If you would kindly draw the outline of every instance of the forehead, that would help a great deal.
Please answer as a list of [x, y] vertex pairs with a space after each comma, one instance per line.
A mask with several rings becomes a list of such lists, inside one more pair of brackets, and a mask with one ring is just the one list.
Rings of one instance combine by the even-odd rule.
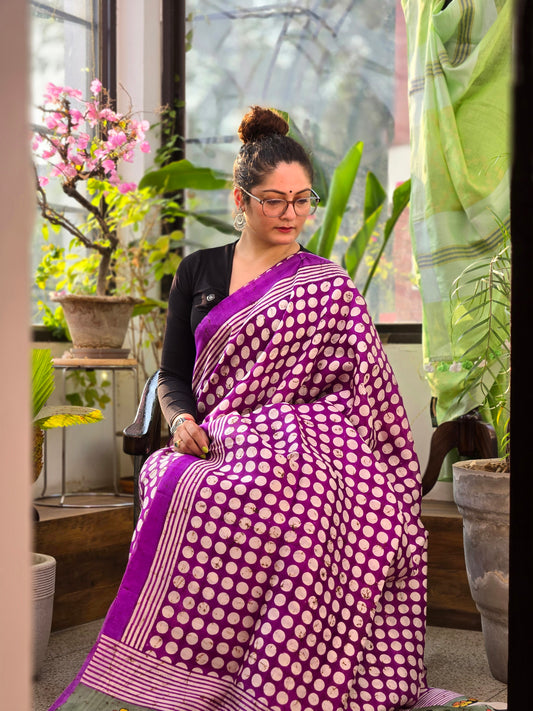
[[267, 191], [272, 190], [277, 192], [289, 194], [312, 188], [306, 170], [298, 163], [280, 163], [275, 170], [265, 175], [263, 179], [256, 187], [263, 191]]

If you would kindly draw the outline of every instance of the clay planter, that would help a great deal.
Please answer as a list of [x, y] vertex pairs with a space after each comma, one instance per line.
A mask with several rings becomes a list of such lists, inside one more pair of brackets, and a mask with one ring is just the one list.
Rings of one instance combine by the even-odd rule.
[[74, 357], [103, 358], [126, 358], [130, 351], [123, 346], [129, 322], [135, 305], [142, 301], [129, 296], [92, 296], [58, 293], [51, 296], [52, 300], [60, 304], [63, 309], [72, 340], [73, 346], [70, 351]]
[[52, 556], [36, 553], [32, 553], [33, 611], [33, 677], [38, 678], [47, 651], [51, 628], [53, 612], [53, 605], [55, 590], [56, 560]]
[[489, 463], [494, 460], [478, 460], [469, 462], [459, 462], [453, 465], [454, 499], [463, 518], [463, 534], [466, 569], [472, 597], [480, 613], [486, 653], [491, 673], [497, 680], [507, 683], [508, 643], [509, 529], [510, 473], [491, 471], [471, 467]]

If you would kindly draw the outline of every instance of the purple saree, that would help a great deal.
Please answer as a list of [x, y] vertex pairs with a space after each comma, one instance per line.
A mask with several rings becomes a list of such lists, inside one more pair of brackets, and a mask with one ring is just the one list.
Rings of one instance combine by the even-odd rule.
[[118, 711], [381, 711], [413, 706], [426, 687], [424, 663], [426, 534], [419, 517], [421, 498], [419, 469], [408, 422], [394, 377], [357, 290], [341, 268], [314, 255], [302, 252], [291, 256], [217, 305], [197, 328], [197, 358], [193, 384], [203, 422], [212, 442], [205, 461], [166, 448], [152, 455], [142, 471], [143, 506], [122, 584], [95, 646], [74, 682], [52, 708], [67, 711], [108, 709]]

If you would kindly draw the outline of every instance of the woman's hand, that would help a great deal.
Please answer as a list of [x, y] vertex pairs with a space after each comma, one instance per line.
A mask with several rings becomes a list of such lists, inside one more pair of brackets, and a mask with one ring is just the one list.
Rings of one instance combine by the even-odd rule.
[[209, 449], [209, 439], [205, 431], [191, 418], [186, 420], [177, 427], [173, 435], [173, 446], [176, 451], [182, 454], [188, 454], [205, 459]]

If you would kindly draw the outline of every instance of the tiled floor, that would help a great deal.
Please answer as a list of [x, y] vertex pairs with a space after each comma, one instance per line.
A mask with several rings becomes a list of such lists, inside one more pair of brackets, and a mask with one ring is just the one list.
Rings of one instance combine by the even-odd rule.
[[[484, 701], [499, 702], [499, 707], [504, 709], [507, 698], [507, 689], [506, 685], [494, 679], [490, 673], [484, 652], [482, 636], [480, 632], [430, 627], [427, 634], [426, 661], [429, 682], [432, 686], [449, 689]], [[70, 682], [80, 667], [97, 635], [102, 621], [98, 621], [54, 633], [51, 637], [47, 655], [39, 678], [34, 684], [34, 698], [33, 711], [47, 711], [50, 705]]]

